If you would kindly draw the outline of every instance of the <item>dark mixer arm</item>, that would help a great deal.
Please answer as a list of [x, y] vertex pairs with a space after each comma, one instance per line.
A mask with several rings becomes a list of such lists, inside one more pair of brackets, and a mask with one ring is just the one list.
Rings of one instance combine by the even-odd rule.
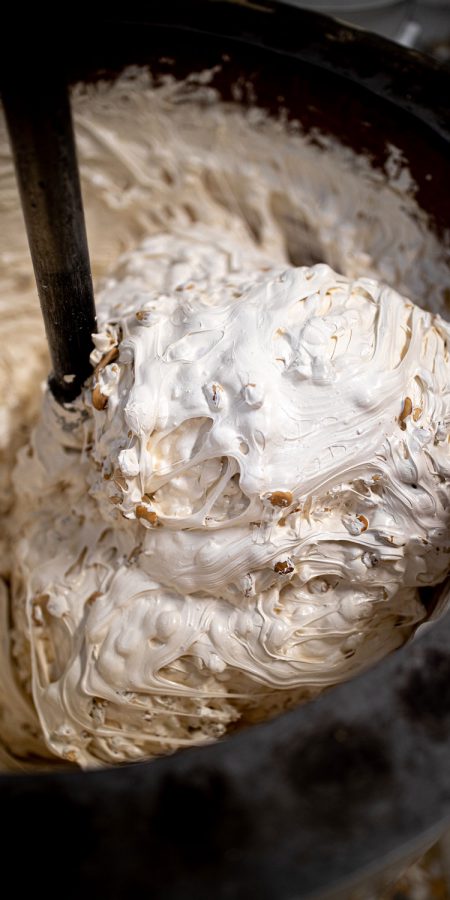
[[49, 381], [52, 392], [60, 403], [72, 401], [80, 392], [82, 384], [91, 372], [89, 357], [92, 346], [91, 334], [96, 330], [96, 321], [90, 265], [70, 106], [67, 88], [62, 78], [45, 77], [29, 80], [26, 84], [20, 79], [2, 91], [2, 95], [13, 152], [23, 211], [41, 306], [51, 355], [52, 371]]

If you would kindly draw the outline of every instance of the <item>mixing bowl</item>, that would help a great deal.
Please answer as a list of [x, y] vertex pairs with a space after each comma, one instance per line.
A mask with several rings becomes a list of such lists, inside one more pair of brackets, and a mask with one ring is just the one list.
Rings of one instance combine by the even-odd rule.
[[[446, 613], [398, 652], [350, 682], [328, 691], [320, 699], [211, 745], [184, 751], [155, 761], [92, 772], [49, 772], [0, 776], [6, 870], [18, 859], [11, 873], [18, 893], [41, 889], [47, 897], [130, 897], [141, 892], [160, 898], [277, 898], [348, 897], [363, 885], [376, 886], [439, 837], [450, 821], [450, 613]], [[450, 143], [450, 76], [430, 60], [376, 37], [315, 14], [263, 0], [254, 3], [166, 2], [130, 3], [120, 17], [45, 21], [35, 19], [22, 47], [20, 65], [2, 64], [2, 78], [17, 84], [63, 75], [71, 84], [113, 80], [126, 66], [149, 66], [156, 85], [166, 78], [185, 79], [190, 73], [212, 72], [207, 84], [225, 103], [248, 109], [260, 109], [286, 128], [299, 128], [323, 145], [324, 135], [366, 158], [373, 177], [384, 182], [395, 147], [416, 186], [415, 199], [448, 264], [450, 209], [447, 191]], [[423, 594], [431, 612], [442, 599], [441, 588]], [[401, 184], [397, 190], [399, 210], [406, 200]]]

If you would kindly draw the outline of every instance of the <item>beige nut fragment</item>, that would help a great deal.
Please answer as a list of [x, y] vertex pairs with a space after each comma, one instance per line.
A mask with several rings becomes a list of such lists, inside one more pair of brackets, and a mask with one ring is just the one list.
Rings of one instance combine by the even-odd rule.
[[405, 397], [403, 407], [398, 420], [401, 429], [406, 431], [406, 424], [405, 419], [411, 415], [413, 407], [412, 406], [412, 402], [410, 397]]
[[294, 570], [294, 565], [291, 559], [287, 558], [286, 560], [278, 561], [274, 566], [274, 571], [278, 574], [284, 575], [291, 574]]
[[272, 505], [281, 508], [286, 508], [291, 505], [293, 500], [293, 496], [291, 492], [287, 491], [276, 491], [269, 494], [268, 497], [269, 500]]
[[67, 750], [62, 753], [63, 758], [69, 761], [74, 763], [78, 761], [79, 757], [78, 752], [75, 750]]
[[135, 510], [136, 518], [143, 519], [153, 526], [158, 525], [158, 518], [156, 513], [150, 509], [149, 509], [147, 505], [142, 503], [136, 506]]
[[99, 597], [103, 596], [103, 592], [101, 591], [95, 591], [87, 598], [85, 602], [85, 606], [92, 606], [96, 601]]
[[118, 358], [119, 354], [119, 348], [116, 346], [110, 349], [101, 359], [95, 368], [94, 375], [96, 375], [108, 365], [113, 362]]
[[95, 409], [100, 411], [105, 409], [108, 404], [108, 397], [101, 392], [100, 385], [96, 384], [92, 391], [92, 402]]
[[421, 417], [423, 410], [419, 407], [415, 407], [412, 415], [414, 421], [419, 421], [417, 420]]
[[44, 614], [46, 611], [49, 598], [49, 594], [44, 593], [39, 595], [35, 596], [32, 601], [32, 617], [34, 624], [38, 626], [42, 626], [44, 622]]

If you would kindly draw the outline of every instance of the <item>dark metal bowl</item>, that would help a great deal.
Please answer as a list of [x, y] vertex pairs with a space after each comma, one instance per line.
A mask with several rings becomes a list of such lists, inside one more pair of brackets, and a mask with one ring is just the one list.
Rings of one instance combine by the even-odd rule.
[[[141, 891], [148, 897], [200, 900], [213, 897], [270, 900], [324, 896], [350, 897], [351, 887], [406, 859], [438, 837], [450, 821], [450, 616], [450, 612], [425, 634], [357, 679], [334, 689], [315, 702], [211, 746], [189, 750], [156, 761], [95, 772], [0, 776], [5, 872], [11, 859], [23, 859], [13, 872], [16, 892], [36, 890], [40, 881], [45, 896], [129, 898]], [[323, 17], [262, 0], [245, 6], [223, 2], [170, 2], [147, 4], [129, 3], [122, 18], [71, 23], [70, 48], [62, 38], [67, 26], [53, 17], [51, 33], [40, 20], [32, 23], [24, 66], [4, 69], [3, 78], [39, 78], [39, 71], [48, 67], [72, 81], [112, 76], [129, 63], [149, 64], [155, 74], [170, 71], [180, 76], [222, 63], [211, 84], [232, 103], [231, 85], [241, 74], [252, 84], [251, 101], [276, 114], [280, 104], [307, 129], [318, 127], [371, 158], [374, 165], [384, 168], [388, 142], [402, 149], [418, 188], [417, 199], [441, 238], [450, 225], [450, 207], [447, 191], [450, 149], [450, 76], [427, 58]], [[55, 47], [52, 35], [61, 27], [61, 43]]]

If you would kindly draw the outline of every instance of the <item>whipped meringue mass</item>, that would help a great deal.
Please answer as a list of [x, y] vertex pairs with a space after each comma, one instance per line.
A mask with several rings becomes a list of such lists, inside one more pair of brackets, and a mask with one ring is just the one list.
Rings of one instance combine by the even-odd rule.
[[[15, 260], [4, 251], [0, 275], [11, 278], [5, 320], [22, 351], [0, 372], [5, 384], [2, 483], [7, 525], [2, 562], [0, 688], [2, 763], [9, 767], [41, 761], [90, 766], [141, 759], [219, 737], [317, 695], [321, 690], [356, 674], [408, 640], [428, 615], [418, 589], [442, 582], [449, 571], [450, 419], [450, 327], [441, 317], [449, 276], [443, 251], [418, 210], [407, 174], [394, 152], [385, 181], [364, 160], [337, 146], [313, 147], [305, 137], [209, 97], [206, 79], [183, 104], [183, 85], [169, 80], [159, 87], [124, 77], [112, 87], [99, 86], [74, 98], [92, 258], [96, 267], [99, 326], [93, 354], [94, 376], [73, 408], [60, 409], [47, 393], [39, 421], [28, 443], [19, 428], [32, 422], [40, 396], [35, 377], [45, 355], [30, 284], [10, 273], [26, 269], [19, 223], [15, 225]], [[23, 336], [11, 309], [15, 294], [23, 296]], [[17, 213], [11, 202], [4, 211], [11, 228]], [[5, 179], [10, 191], [11, 167], [5, 155]], [[244, 150], [230, 153], [232, 139]]]

